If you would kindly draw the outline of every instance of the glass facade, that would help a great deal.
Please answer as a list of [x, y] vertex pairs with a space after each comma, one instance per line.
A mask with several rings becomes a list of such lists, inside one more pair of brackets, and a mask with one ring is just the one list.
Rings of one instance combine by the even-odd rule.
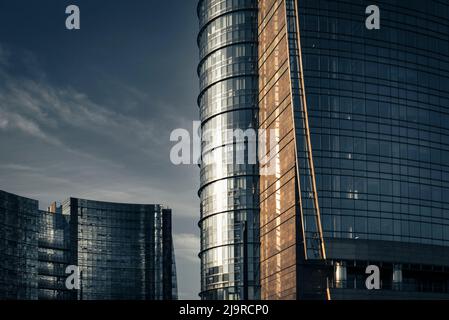
[[38, 251], [38, 300], [69, 300], [76, 299], [76, 292], [67, 289], [65, 283], [67, 276], [65, 272], [67, 267], [73, 263], [73, 250], [70, 239], [70, 216], [66, 215], [62, 215], [62, 207], [53, 207], [56, 209], [51, 212], [46, 212], [40, 211], [39, 218]]
[[[297, 186], [296, 148], [293, 115], [290, 75], [286, 9], [283, 1], [259, 1], [259, 124], [261, 129], [268, 130], [268, 134], [275, 135], [276, 146], [266, 145], [265, 149], [270, 160], [261, 167], [261, 171], [272, 165], [275, 169], [273, 174], [265, 174], [260, 176], [260, 206], [261, 276], [261, 299], [292, 299], [296, 298], [297, 272], [297, 234], [299, 212]], [[267, 138], [267, 143], [272, 140]]]
[[[172, 231], [172, 210], [159, 205], [119, 204], [71, 198], [64, 202], [62, 206], [52, 205], [47, 213], [39, 210], [38, 201], [24, 198], [0, 191], [0, 299], [39, 300], [164, 300], [177, 299], [177, 283]], [[70, 274], [66, 274], [67, 266], [78, 266], [80, 270], [80, 290], [69, 290], [66, 286], [66, 280]]]
[[[198, 69], [201, 92], [198, 99], [202, 124], [202, 153], [200, 198], [201, 202], [201, 219], [199, 225], [201, 229], [201, 291], [200, 295], [202, 299], [254, 299], [259, 297], [259, 235], [258, 164], [247, 161], [243, 164], [235, 162], [237, 152], [248, 151], [248, 140], [226, 135], [226, 130], [239, 130], [257, 129], [258, 110], [257, 103], [258, 88], [257, 73], [257, 0], [200, 0], [198, 4], [198, 13], [200, 24], [198, 39], [200, 58]], [[213, 132], [214, 142], [210, 141], [206, 132]]]
[[[382, 289], [434, 294], [449, 293], [449, 262], [446, 258], [449, 246], [449, 205], [444, 196], [448, 191], [449, 171], [449, 4], [437, 0], [424, 3], [417, 1], [375, 1], [380, 9], [380, 30], [368, 30], [365, 25], [367, 4], [360, 1], [295, 0], [259, 0], [259, 106], [260, 128], [275, 128], [278, 145], [273, 160], [277, 170], [275, 175], [261, 177], [261, 275], [262, 299], [295, 299], [303, 297], [309, 289], [303, 279], [308, 273], [307, 266], [314, 270], [311, 274], [315, 288], [324, 292], [323, 296], [345, 298], [338, 289], [363, 289], [364, 269], [370, 261], [382, 267]], [[383, 293], [384, 299], [396, 296]]]
[[332, 237], [414, 242], [424, 244], [449, 245], [449, 200], [444, 198], [449, 189], [449, 44], [449, 3], [438, 2], [397, 1], [378, 1], [381, 11], [381, 30], [369, 31], [360, 21], [366, 7], [356, 1], [334, 3], [329, 1], [300, 1], [301, 32], [303, 47], [305, 80], [310, 111], [310, 119], [319, 186], [325, 236]]
[[38, 267], [37, 263], [38, 255], [38, 202], [34, 200], [25, 198], [12, 194], [0, 191], [0, 300], [14, 300], [18, 299], [25, 300], [37, 299], [38, 295], [38, 281], [37, 273]]
[[174, 291], [172, 279], [173, 261], [173, 247], [171, 231], [171, 210], [158, 205], [144, 205], [111, 203], [71, 198], [63, 203], [63, 214], [70, 215], [72, 225], [70, 240], [77, 243], [77, 247], [74, 253], [74, 260], [81, 270], [80, 287], [78, 294], [78, 300], [170, 300], [178, 294]]

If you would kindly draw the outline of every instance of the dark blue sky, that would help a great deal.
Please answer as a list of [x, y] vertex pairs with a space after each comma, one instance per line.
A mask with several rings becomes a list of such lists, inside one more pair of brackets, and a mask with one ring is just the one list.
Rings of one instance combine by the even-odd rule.
[[[194, 166], [177, 167], [171, 164], [168, 153], [173, 144], [168, 140], [172, 129], [183, 128], [191, 130], [192, 122], [198, 119], [196, 100], [198, 92], [196, 69], [198, 58], [196, 35], [198, 30], [196, 14], [196, 0], [93, 0], [76, 1], [54, 0], [0, 0], [0, 189], [40, 200], [43, 208], [52, 200], [61, 200], [70, 196], [90, 198], [98, 200], [166, 204], [174, 209], [174, 225], [180, 294], [181, 298], [196, 298], [199, 290], [198, 231], [199, 202], [196, 194], [198, 186], [198, 169]], [[79, 5], [81, 13], [81, 30], [70, 31], [65, 28], [65, 8], [71, 4]]]

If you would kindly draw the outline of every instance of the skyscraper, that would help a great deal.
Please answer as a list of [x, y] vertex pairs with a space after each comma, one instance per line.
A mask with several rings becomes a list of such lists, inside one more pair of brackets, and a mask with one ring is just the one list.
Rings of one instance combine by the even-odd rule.
[[[441, 1], [378, 0], [375, 4], [359, 0], [268, 0], [250, 1], [202, 0], [197, 7], [200, 20], [199, 44], [201, 61], [199, 67], [201, 93], [198, 100], [200, 108], [203, 132], [215, 127], [219, 133], [227, 129], [259, 128], [272, 138], [258, 140], [258, 148], [269, 161], [260, 162], [259, 172], [254, 166], [229, 165], [225, 160], [234, 157], [233, 142], [224, 133], [218, 143], [207, 144], [203, 133], [203, 160], [211, 160], [201, 167], [202, 290], [202, 298], [229, 299], [257, 298], [244, 295], [246, 270], [259, 270], [255, 261], [248, 261], [240, 244], [245, 242], [242, 229], [251, 225], [251, 218], [238, 215], [246, 208], [235, 198], [243, 192], [250, 194], [260, 172], [259, 193], [253, 193], [253, 202], [244, 202], [254, 216], [260, 215], [260, 282], [262, 299], [297, 299], [430, 298], [449, 297], [449, 202], [444, 196], [449, 189], [449, 4]], [[366, 286], [366, 270], [380, 270], [380, 290], [368, 290]], [[368, 17], [377, 11], [378, 26], [370, 27]], [[235, 192], [237, 176], [240, 188]], [[257, 53], [252, 51], [258, 42]], [[258, 86], [253, 83], [258, 78]]]
[[[449, 3], [440, 1], [378, 0], [376, 4], [380, 10], [380, 29], [368, 29], [365, 24], [367, 6], [372, 4], [365, 1], [295, 0], [259, 0], [259, 117], [260, 129], [274, 129], [278, 143], [271, 165], [275, 166], [275, 174], [260, 177], [261, 275], [261, 298], [266, 299], [299, 299], [303, 298], [340, 299], [449, 298], [449, 203], [445, 195], [449, 188]], [[380, 269], [380, 290], [366, 290], [366, 269], [370, 264]]]
[[[226, 135], [227, 130], [239, 130], [257, 129], [258, 110], [257, 105], [258, 93], [257, 50], [257, 0], [200, 0], [198, 4], [198, 12], [200, 27], [198, 42], [200, 53], [200, 62], [198, 68], [201, 92], [198, 99], [202, 124], [202, 153], [200, 197], [201, 201], [201, 219], [199, 223], [201, 230], [201, 291], [200, 295], [202, 299], [254, 299], [259, 297], [259, 228], [258, 167], [257, 163], [237, 163], [233, 160], [239, 151], [248, 149], [250, 141]], [[214, 139], [210, 142], [205, 132], [211, 132]]]

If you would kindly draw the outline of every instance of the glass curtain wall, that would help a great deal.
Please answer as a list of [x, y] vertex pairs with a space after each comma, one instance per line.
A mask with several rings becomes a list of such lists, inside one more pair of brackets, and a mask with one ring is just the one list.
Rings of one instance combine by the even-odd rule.
[[248, 152], [250, 142], [254, 147], [256, 136], [239, 138], [226, 134], [227, 130], [239, 130], [257, 129], [258, 115], [258, 89], [257, 62], [258, 58], [257, 37], [257, 0], [200, 0], [198, 4], [198, 12], [200, 27], [198, 38], [200, 61], [198, 68], [201, 92], [198, 99], [202, 124], [202, 153], [200, 198], [201, 202], [201, 219], [199, 223], [201, 230], [201, 291], [200, 295], [202, 299], [255, 299], [259, 297], [259, 259], [258, 166], [257, 162], [251, 163], [246, 155], [242, 164], [236, 161], [238, 152]]

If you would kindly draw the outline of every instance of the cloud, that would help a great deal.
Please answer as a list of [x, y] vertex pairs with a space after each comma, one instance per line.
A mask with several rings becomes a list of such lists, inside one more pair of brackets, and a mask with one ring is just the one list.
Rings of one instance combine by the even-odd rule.
[[198, 236], [194, 234], [188, 234], [185, 233], [181, 234], [174, 234], [174, 243], [175, 251], [179, 259], [183, 259], [191, 261], [197, 263], [199, 260], [198, 256], [200, 240]]
[[0, 129], [6, 129], [9, 123], [8, 118], [7, 120], [5, 116], [4, 118], [0, 112]]
[[[51, 201], [62, 200], [71, 196], [106, 201], [140, 203], [160, 203], [173, 208], [174, 238], [179, 281], [179, 293], [181, 298], [195, 298], [199, 289], [199, 237], [193, 234], [198, 231], [197, 222], [199, 206], [196, 192], [199, 182], [198, 167], [177, 167], [171, 164], [169, 156], [170, 143], [169, 138], [171, 130], [180, 126], [181, 121], [189, 129], [187, 117], [182, 114], [186, 107], [170, 103], [164, 104], [164, 99], [155, 90], [149, 95], [138, 86], [151, 87], [151, 83], [117, 82], [111, 88], [108, 81], [99, 83], [105, 87], [89, 91], [68, 81], [63, 83], [57, 81], [47, 69], [40, 67], [32, 53], [13, 50], [0, 44], [0, 144], [2, 148], [0, 155], [0, 189], [39, 200], [41, 208], [45, 208]], [[91, 83], [83, 77], [96, 77], [93, 73], [81, 76], [82, 84]]]
[[[143, 150], [159, 142], [156, 137], [153, 123], [143, 121], [112, 111], [108, 108], [95, 103], [85, 95], [70, 88], [56, 88], [42, 81], [38, 82], [33, 79], [22, 78], [18, 79], [3, 72], [3, 77], [2, 81], [5, 85], [0, 88], [0, 125], [3, 130], [12, 130], [16, 129], [47, 142], [70, 146], [70, 141], [61, 141], [65, 137], [62, 133], [82, 130], [115, 142], [126, 142], [128, 146]], [[54, 137], [49, 138], [50, 134]]]
[[[141, 117], [136, 113], [121, 112], [111, 105], [98, 103], [86, 94], [72, 87], [54, 84], [46, 76], [37, 78], [33, 76], [40, 67], [29, 51], [24, 55], [20, 52], [14, 52], [17, 59], [7, 65], [0, 66], [0, 132], [8, 134], [0, 138], [6, 146], [5, 151], [0, 157], [0, 164], [7, 162], [38, 169], [26, 172], [11, 167], [2, 169], [3, 179], [8, 185], [22, 187], [27, 192], [37, 193], [31, 189], [31, 180], [36, 180], [36, 185], [41, 184], [40, 189], [45, 201], [49, 201], [48, 197], [76, 195], [108, 201], [149, 203], [154, 202], [166, 204], [176, 210], [175, 215], [196, 218], [198, 209], [197, 187], [197, 168], [182, 168], [171, 165], [169, 158], [169, 133], [174, 122], [167, 122], [174, 112], [162, 112], [165, 108], [147, 105], [153, 101], [144, 93], [128, 84], [123, 84], [123, 95], [119, 81], [108, 97], [120, 96], [120, 103], [127, 105], [122, 96], [126, 96], [135, 110], [153, 108], [155, 116], [151, 118]], [[18, 63], [32, 68], [33, 72], [12, 73]], [[6, 182], [5, 177], [6, 172], [13, 181]], [[4, 48], [0, 43], [0, 52], [7, 52]], [[179, 176], [183, 176], [182, 181], [175, 182]], [[43, 70], [37, 74], [46, 74]]]
[[22, 171], [31, 172], [36, 170], [36, 169], [29, 166], [28, 166], [17, 164], [9, 163], [11, 164], [0, 164], [0, 169], [12, 170], [17, 171]]
[[179, 281], [179, 286], [178, 290], [180, 299], [198, 299], [197, 293], [199, 292], [199, 259], [198, 257], [200, 240], [197, 235], [188, 233], [181, 233], [179, 234], [174, 234], [174, 245], [177, 267], [178, 278], [182, 274], [182, 281]]
[[[32, 120], [25, 117], [17, 113], [13, 112], [7, 112], [0, 104], [0, 129], [5, 130], [12, 130], [16, 129], [24, 133], [29, 135], [40, 139], [49, 143], [59, 145], [60, 143], [59, 141], [49, 136], [43, 132], [38, 124]], [[0, 101], [2, 100], [0, 95]]]

